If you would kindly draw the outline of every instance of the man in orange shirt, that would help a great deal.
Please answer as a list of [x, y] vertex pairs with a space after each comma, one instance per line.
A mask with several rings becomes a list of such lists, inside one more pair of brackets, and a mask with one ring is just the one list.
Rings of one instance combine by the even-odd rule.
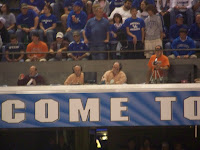
[[167, 70], [168, 70], [170, 66], [169, 62], [168, 57], [167, 58], [164, 54], [163, 56], [163, 50], [161, 46], [159, 45], [158, 44], [155, 48], [155, 54], [151, 56], [151, 57], [148, 64], [148, 69], [146, 83], [156, 83], [164, 82], [166, 76], [167, 78]]
[[48, 55], [44, 52], [48, 52], [48, 48], [46, 43], [42, 41], [39, 40], [39, 34], [36, 32], [34, 32], [32, 36], [32, 42], [28, 44], [26, 51], [28, 53], [35, 53], [33, 54], [27, 54], [27, 58], [29, 59], [26, 59], [26, 62], [35, 61], [46, 61], [46, 55]]

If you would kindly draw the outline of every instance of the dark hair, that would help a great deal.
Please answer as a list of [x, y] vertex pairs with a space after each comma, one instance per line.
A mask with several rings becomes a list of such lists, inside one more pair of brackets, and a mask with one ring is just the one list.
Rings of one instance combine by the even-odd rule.
[[155, 48], [155, 50], [163, 50], [162, 46], [160, 45], [156, 45]]
[[116, 16], [118, 18], [120, 18], [120, 23], [122, 23], [122, 17], [119, 13], [115, 13], [113, 17], [113, 21], [115, 24], [115, 20]]
[[144, 0], [142, 1], [141, 1], [139, 9], [141, 13], [142, 12], [144, 11], [141, 9], [141, 3], [144, 2], [147, 7], [148, 3], [148, 2]]
[[132, 7], [131, 7], [130, 11], [131, 11], [135, 9], [135, 10], [139, 10], [134, 6]]
[[49, 5], [51, 4], [47, 4], [43, 7], [47, 7], [50, 11], [51, 15], [53, 12], [53, 10], [51, 6]]
[[182, 27], [179, 31], [179, 33], [186, 33], [187, 35], [187, 29], [183, 28]]
[[11, 34], [10, 36], [10, 40], [17, 39], [17, 36], [15, 34]]
[[131, 2], [132, 4], [132, 0], [125, 0], [124, 3], [125, 4], [127, 2]]
[[[6, 14], [9, 14], [10, 13], [10, 9], [8, 4], [4, 3], [3, 3], [1, 7], [4, 5], [6, 6]], [[1, 12], [2, 14], [2, 11]]]
[[146, 8], [146, 11], [151, 11], [155, 14], [158, 12], [156, 8], [153, 4], [148, 4]]
[[82, 72], [82, 66], [80, 65], [74, 65], [72, 68], [73, 74], [74, 72], [74, 68], [77, 66], [79, 66]]

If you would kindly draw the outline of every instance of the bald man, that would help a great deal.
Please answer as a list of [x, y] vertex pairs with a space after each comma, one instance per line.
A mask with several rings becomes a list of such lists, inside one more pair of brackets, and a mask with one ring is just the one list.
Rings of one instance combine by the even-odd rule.
[[18, 79], [17, 85], [19, 86], [23, 86], [27, 85], [27, 86], [31, 85], [35, 86], [36, 85], [45, 85], [45, 81], [43, 77], [40, 75], [38, 73], [36, 66], [31, 66], [29, 70], [29, 74], [25, 76], [23, 75], [25, 74], [20, 74], [19, 78]]
[[76, 65], [71, 69], [73, 69], [73, 73], [69, 76], [67, 78], [64, 83], [64, 85], [80, 85], [84, 84], [84, 73], [82, 71], [82, 67], [80, 65]]
[[105, 82], [105, 84], [122, 84], [126, 83], [127, 79], [126, 75], [122, 70], [121, 72], [122, 67], [121, 63], [117, 62], [116, 61], [113, 65], [112, 69], [105, 72], [105, 73], [102, 77], [101, 82]]

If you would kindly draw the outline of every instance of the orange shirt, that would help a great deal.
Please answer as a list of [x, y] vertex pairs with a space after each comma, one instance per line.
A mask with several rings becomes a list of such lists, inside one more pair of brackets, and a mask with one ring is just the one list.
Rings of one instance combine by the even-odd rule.
[[[157, 59], [158, 66], [159, 64], [161, 68], [162, 67], [168, 66], [169, 67], [170, 66], [168, 57], [164, 56], [166, 55], [162, 55], [158, 58]], [[152, 73], [154, 71], [154, 67], [153, 62], [155, 61], [156, 57], [156, 55], [152, 55], [149, 61], [148, 66], [148, 67], [152, 69]], [[161, 77], [163, 76], [163, 71], [162, 70], [158, 70]]]
[[46, 54], [37, 54], [37, 52], [48, 52], [48, 49], [47, 44], [41, 41], [40, 40], [38, 44], [36, 44], [33, 42], [29, 43], [27, 47], [26, 52], [36, 52], [36, 54], [28, 54], [32, 57], [35, 55], [39, 58], [44, 58]]

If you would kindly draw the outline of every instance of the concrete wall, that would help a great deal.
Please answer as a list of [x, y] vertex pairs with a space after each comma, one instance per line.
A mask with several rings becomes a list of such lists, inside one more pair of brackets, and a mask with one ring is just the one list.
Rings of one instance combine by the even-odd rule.
[[[16, 85], [18, 77], [20, 73], [28, 74], [29, 70], [30, 65], [36, 65], [40, 74], [43, 75], [47, 82], [47, 84], [63, 84], [67, 76], [72, 73], [72, 67], [76, 64], [80, 64], [82, 67], [84, 72], [97, 72], [97, 82], [99, 83], [103, 73], [111, 68], [114, 61], [112, 60], [100, 60], [96, 61], [78, 61], [74, 62], [74, 61], [70, 62], [66, 61], [67, 62], [41, 62], [19, 63], [10, 63], [4, 62], [0, 63], [0, 85]], [[123, 70], [127, 75], [128, 80], [128, 84], [144, 83], [145, 82], [147, 67], [148, 59], [144, 59], [138, 60], [140, 59], [136, 60], [120, 60], [123, 66]], [[200, 70], [200, 59], [187, 60], [181, 59], [183, 60], [171, 60], [170, 63], [174, 65], [175, 64], [194, 64], [197, 66], [198, 70]], [[199, 71], [198, 73], [199, 76]]]

